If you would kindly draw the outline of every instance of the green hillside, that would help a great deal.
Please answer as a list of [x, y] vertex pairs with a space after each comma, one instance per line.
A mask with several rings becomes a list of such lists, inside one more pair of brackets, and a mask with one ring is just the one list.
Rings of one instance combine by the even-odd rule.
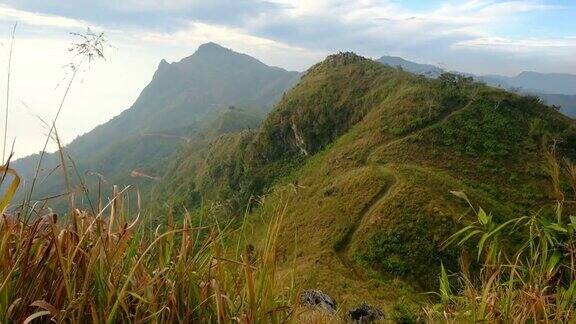
[[[207, 176], [202, 172], [210, 161], [217, 159], [223, 164], [235, 162], [216, 156], [212, 150], [216, 145], [222, 151], [228, 138], [232, 138], [242, 141], [246, 134], [250, 134], [253, 130], [258, 128], [262, 119], [243, 109], [231, 106], [227, 109], [195, 135], [191, 137], [187, 144], [172, 157], [171, 161], [168, 165], [164, 180], [153, 189], [153, 202], [164, 201], [166, 206], [198, 208], [202, 199], [199, 191], [207, 192], [199, 188], [207, 185], [202, 177]], [[226, 185], [220, 188], [224, 191]], [[213, 182], [210, 186], [217, 186]], [[238, 203], [235, 207], [239, 207]]]
[[[188, 138], [196, 134], [229, 106], [248, 107], [252, 114], [258, 116], [266, 113], [299, 78], [299, 73], [268, 66], [249, 56], [232, 51], [213, 43], [208, 43], [200, 46], [194, 54], [174, 63], [161, 62], [152, 79], [132, 106], [106, 123], [77, 138], [64, 148], [70, 156], [68, 170], [74, 170], [73, 160], [82, 178], [86, 172], [101, 174], [108, 183], [120, 185], [137, 184], [141, 187], [150, 186], [150, 179], [135, 179], [130, 176], [133, 169], [157, 177], [162, 176], [171, 158]], [[55, 153], [45, 155], [39, 178], [43, 180], [36, 184], [34, 198], [39, 199], [67, 192], [61, 172], [53, 172], [60, 164], [60, 156]], [[40, 156], [36, 154], [10, 163], [25, 180], [26, 185], [20, 189], [21, 196], [28, 192]], [[83, 195], [78, 177], [73, 175], [73, 189], [78, 197]], [[238, 120], [238, 124], [226, 123], [238, 129], [254, 125], [251, 121]], [[88, 185], [88, 189], [95, 191], [96, 177], [88, 177], [84, 180]]]
[[282, 98], [259, 129], [217, 137], [206, 149], [198, 150], [191, 146], [183, 152], [179, 162], [172, 166], [169, 174], [177, 175], [180, 191], [172, 196], [172, 203], [192, 209], [213, 201], [227, 206], [228, 217], [239, 223], [247, 205], [252, 206], [241, 228], [248, 243], [255, 243], [262, 236], [270, 215], [281, 206], [286, 206], [286, 218], [280, 237], [281, 268], [287, 271], [294, 268], [298, 284], [324, 289], [345, 304], [367, 300], [388, 308], [404, 298], [407, 304], [422, 297], [416, 293], [436, 287], [440, 262], [450, 269], [456, 268], [458, 250], [442, 248], [442, 243], [473, 215], [468, 215], [469, 206], [449, 191], [464, 191], [474, 203], [492, 211], [496, 219], [505, 219], [550, 200], [547, 177], [542, 168], [543, 149], [554, 139], [562, 156], [576, 159], [576, 123], [532, 97], [526, 97], [476, 83], [469, 78], [445, 74], [434, 80], [418, 76], [348, 53], [331, 56], [308, 70], [297, 85]]

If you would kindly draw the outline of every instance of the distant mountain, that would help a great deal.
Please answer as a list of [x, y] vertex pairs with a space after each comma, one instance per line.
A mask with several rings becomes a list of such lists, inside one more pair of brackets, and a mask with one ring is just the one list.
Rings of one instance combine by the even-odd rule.
[[[225, 48], [213, 43], [208, 43], [200, 46], [194, 54], [174, 63], [161, 61], [151, 80], [131, 107], [104, 124], [77, 138], [65, 148], [79, 168], [80, 175], [87, 171], [99, 172], [112, 184], [125, 184], [135, 182], [130, 177], [131, 170], [144, 169], [155, 175], [161, 175], [166, 164], [162, 162], [170, 157], [181, 145], [185, 138], [195, 133], [223, 110], [232, 105], [245, 108], [255, 114], [260, 115], [268, 111], [284, 92], [293, 86], [300, 77], [299, 73], [268, 66], [254, 58]], [[65, 191], [63, 180], [59, 172], [55, 172], [36, 189], [38, 198], [60, 193]], [[40, 155], [36, 154], [12, 162], [12, 166], [26, 179], [29, 185]], [[58, 154], [48, 154], [43, 165], [42, 178], [59, 165]]]
[[576, 118], [576, 95], [549, 94], [535, 94], [543, 100], [546, 104], [551, 105], [559, 106], [564, 114], [573, 118]]
[[400, 57], [390, 56], [383, 56], [375, 61], [394, 67], [400, 67], [406, 71], [418, 74], [427, 75], [435, 77], [443, 73], [444, 70], [436, 66], [428, 64], [421, 64], [406, 60]]
[[509, 87], [520, 88], [527, 92], [534, 92], [552, 94], [576, 95], [576, 75], [557, 73], [549, 73], [549, 74], [534, 72], [523, 72], [513, 77], [494, 75], [485, 76], [487, 77], [501, 82]]
[[200, 46], [194, 54], [175, 63], [170, 64], [162, 60], [150, 83], [142, 92], [132, 107], [111, 120], [71, 143], [69, 149], [76, 154], [83, 154], [87, 151], [126, 136], [138, 133], [164, 131], [196, 124], [219, 109], [231, 105], [254, 107], [260, 111], [268, 111], [279, 97], [297, 81], [299, 73], [268, 66], [248, 55], [237, 53], [213, 43], [208, 43]]
[[[483, 75], [479, 76], [461, 72], [453, 72], [460, 74], [469, 75], [487, 84], [516, 92], [535, 95], [539, 97], [547, 104], [561, 107], [561, 111], [565, 114], [576, 119], [576, 75], [568, 74], [553, 73], [547, 74], [535, 72], [523, 72], [514, 77], [510, 77], [499, 75]], [[398, 57], [388, 56], [383, 56], [375, 61], [394, 67], [400, 67], [405, 70], [412, 73], [424, 75], [431, 77], [437, 77], [445, 71], [439, 67], [433, 65], [416, 63]]]

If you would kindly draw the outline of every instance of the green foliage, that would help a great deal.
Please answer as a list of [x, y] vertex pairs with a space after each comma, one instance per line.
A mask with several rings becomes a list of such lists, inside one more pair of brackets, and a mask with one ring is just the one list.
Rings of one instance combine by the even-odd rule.
[[126, 192], [122, 191], [113, 197], [108, 205], [94, 213], [77, 209], [64, 221], [59, 221], [54, 214], [43, 215], [28, 224], [19, 218], [20, 213], [4, 214], [0, 224], [0, 261], [4, 266], [0, 268], [0, 321], [4, 323], [19, 322], [28, 323], [32, 321], [78, 323], [153, 322], [157, 323], [210, 322], [228, 323], [240, 319], [245, 323], [282, 323], [294, 321], [297, 314], [305, 314], [294, 301], [296, 290], [276, 269], [277, 238], [283, 222], [283, 214], [276, 215], [262, 238], [264, 248], [255, 252], [246, 246], [246, 251], [230, 255], [223, 255], [224, 244], [231, 233], [217, 224], [201, 223], [211, 215], [200, 215], [199, 225], [189, 214], [181, 215], [182, 222], [176, 222], [171, 213], [166, 214], [162, 225], [149, 230], [145, 219], [129, 214], [125, 204]]
[[451, 269], [456, 269], [457, 264], [456, 259], [458, 252], [454, 249], [442, 249], [443, 238], [454, 230], [456, 224], [450, 219], [431, 219], [423, 215], [407, 215], [402, 220], [398, 220], [399, 224], [395, 224], [387, 231], [374, 233], [368, 238], [366, 247], [358, 252], [358, 257], [371, 268], [379, 271], [389, 277], [402, 277], [414, 282], [427, 289], [431, 288], [431, 283], [438, 274], [431, 270], [429, 265], [443, 262]]
[[[460, 289], [453, 292], [444, 267], [441, 268], [440, 287], [441, 304], [430, 306], [426, 311], [430, 320], [446, 319], [450, 322], [470, 321], [505, 322], [572, 322], [576, 317], [576, 291], [574, 261], [576, 254], [576, 217], [566, 213], [564, 206], [571, 203], [564, 200], [565, 195], [556, 195], [558, 199], [555, 205], [546, 205], [530, 215], [517, 217], [501, 223], [496, 221], [481, 208], [476, 211], [477, 220], [453, 234], [446, 244], [462, 245], [471, 240], [477, 241], [476, 245], [478, 260], [482, 262], [482, 267], [478, 273], [471, 272], [464, 260], [461, 272], [457, 274]], [[565, 167], [567, 181], [574, 183], [574, 179], [571, 175], [572, 163]], [[521, 237], [519, 242], [505, 242], [504, 237]], [[556, 164], [551, 159], [548, 164]], [[552, 175], [552, 184], [556, 181]]]
[[413, 324], [418, 323], [418, 318], [419, 310], [414, 308], [414, 306], [407, 305], [402, 302], [398, 302], [393, 305], [391, 313], [391, 318], [395, 323], [402, 324]]
[[[495, 92], [487, 92], [483, 90], [473, 100], [469, 108], [464, 110], [448, 122], [437, 128], [432, 132], [431, 143], [446, 146], [472, 157], [480, 157], [503, 158], [515, 155], [525, 148], [537, 144], [548, 134], [568, 131], [566, 120], [562, 121], [556, 114], [546, 114], [546, 109], [539, 101], [529, 97], [524, 97]], [[568, 141], [569, 134], [562, 135]]]

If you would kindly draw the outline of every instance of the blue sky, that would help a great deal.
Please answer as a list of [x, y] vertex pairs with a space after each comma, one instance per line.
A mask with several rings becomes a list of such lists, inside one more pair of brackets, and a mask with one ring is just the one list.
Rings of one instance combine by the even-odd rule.
[[43, 130], [35, 115], [50, 119], [62, 88], [57, 85], [67, 76], [62, 68], [70, 59], [66, 51], [71, 39], [70, 32], [82, 31], [88, 26], [105, 33], [114, 47], [108, 51], [108, 60], [83, 73], [82, 85], [77, 87], [59, 123], [60, 131], [66, 142], [104, 122], [128, 107], [147, 83], [160, 60], [176, 61], [193, 53], [200, 44], [211, 41], [254, 56], [266, 63], [294, 70], [304, 70], [330, 53], [351, 50], [365, 56], [376, 58], [383, 55], [394, 55], [424, 63], [437, 64], [449, 69], [480, 74], [516, 74], [524, 70], [576, 73], [576, 0], [468, 0], [456, 1], [434, 0], [410, 1], [392, 0], [317, 0], [313, 1], [281, 0], [254, 1], [243, 0], [0, 0], [0, 65], [6, 67], [9, 31], [14, 22], [18, 21], [14, 67], [14, 92], [11, 110], [14, 120], [25, 126], [9, 130], [10, 135], [18, 140], [19, 156], [37, 151]]

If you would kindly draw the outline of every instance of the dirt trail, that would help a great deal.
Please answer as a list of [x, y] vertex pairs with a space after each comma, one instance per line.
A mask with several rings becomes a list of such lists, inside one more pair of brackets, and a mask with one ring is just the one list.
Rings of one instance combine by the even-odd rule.
[[460, 108], [451, 111], [442, 117], [441, 119], [413, 132], [409, 133], [404, 136], [385, 143], [373, 149], [369, 154], [365, 162], [368, 164], [374, 163], [373, 158], [379, 152], [405, 140], [418, 134], [429, 130], [432, 128], [445, 123], [449, 119], [456, 114], [460, 112], [468, 107], [472, 104], [474, 100], [470, 100], [466, 105]]
[[358, 278], [364, 276], [364, 272], [359, 270], [353, 261], [349, 259], [349, 254], [353, 239], [362, 226], [370, 218], [368, 217], [379, 204], [387, 198], [394, 194], [398, 183], [398, 178], [393, 171], [385, 168], [382, 168], [385, 173], [390, 175], [392, 182], [386, 184], [378, 193], [375, 197], [374, 197], [364, 206], [359, 214], [358, 219], [348, 230], [340, 241], [335, 246], [335, 251], [342, 263], [354, 273]]
[[[356, 222], [352, 225], [344, 235], [341, 240], [337, 242], [334, 249], [338, 257], [345, 267], [349, 269], [354, 276], [358, 279], [364, 278], [367, 276], [364, 270], [358, 268], [355, 262], [349, 258], [349, 254], [353, 240], [356, 237], [357, 233], [367, 221], [370, 215], [377, 206], [388, 198], [395, 194], [397, 188], [399, 183], [398, 175], [392, 170], [383, 166], [380, 166], [384, 172], [392, 177], [393, 181], [382, 188], [376, 196], [372, 198], [369, 202], [361, 211]], [[465, 106], [451, 111], [437, 121], [397, 139], [388, 142], [376, 147], [371, 151], [366, 160], [366, 165], [379, 165], [372, 159], [380, 152], [392, 146], [420, 133], [427, 131], [436, 126], [444, 123], [453, 116], [470, 106], [474, 101], [472, 98]]]

